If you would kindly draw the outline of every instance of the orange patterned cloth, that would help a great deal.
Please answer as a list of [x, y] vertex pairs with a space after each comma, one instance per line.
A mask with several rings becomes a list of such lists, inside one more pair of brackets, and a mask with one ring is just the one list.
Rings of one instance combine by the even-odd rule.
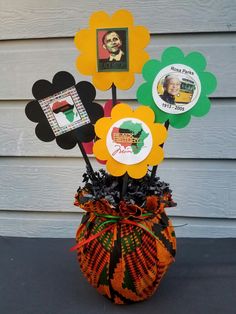
[[98, 201], [89, 201], [82, 204], [79, 201], [81, 195], [76, 195], [76, 200], [75, 205], [79, 206], [87, 211], [77, 232], [76, 238], [77, 244], [73, 249], [77, 249], [79, 263], [83, 273], [91, 285], [97, 289], [100, 293], [117, 304], [124, 304], [142, 301], [153, 295], [169, 266], [174, 260], [176, 249], [176, 240], [173, 226], [165, 213], [165, 209], [167, 202], [171, 197], [168, 192], [161, 199], [156, 196], [151, 196], [147, 197], [145, 209], [141, 207], [121, 201], [118, 210], [110, 205], [104, 198]]

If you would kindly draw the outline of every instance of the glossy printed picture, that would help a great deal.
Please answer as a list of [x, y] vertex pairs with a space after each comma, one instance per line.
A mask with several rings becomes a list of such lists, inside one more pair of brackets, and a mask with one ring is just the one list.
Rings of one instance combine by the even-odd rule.
[[111, 156], [117, 161], [123, 164], [131, 165], [138, 163], [142, 161], [147, 157], [151, 150], [152, 146], [152, 137], [151, 132], [146, 124], [142, 121], [137, 119], [131, 118], [125, 118], [127, 119], [122, 119], [113, 124], [109, 131], [108, 131], [106, 143]]
[[58, 136], [65, 133], [87, 124], [91, 122], [77, 92], [74, 86], [65, 90], [48, 97], [39, 101], [40, 104], [46, 116], [55, 135]]
[[110, 28], [108, 29], [97, 29], [97, 68], [98, 72], [120, 72], [129, 70], [128, 59], [129, 61], [128, 54], [128, 28], [122, 28], [116, 29]]
[[153, 98], [157, 106], [162, 110], [166, 112], [176, 114], [180, 114], [189, 110], [195, 105], [199, 97], [201, 89], [200, 81], [197, 75], [194, 70], [184, 65], [178, 64], [174, 64], [165, 68], [159, 72], [155, 79], [153, 83]]

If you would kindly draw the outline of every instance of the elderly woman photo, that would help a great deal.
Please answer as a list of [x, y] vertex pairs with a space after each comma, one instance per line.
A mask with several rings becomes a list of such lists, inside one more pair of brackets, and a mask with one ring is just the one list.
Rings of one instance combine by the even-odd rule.
[[179, 94], [180, 88], [181, 83], [177, 75], [173, 74], [171, 74], [166, 76], [163, 83], [164, 93], [161, 95], [160, 96], [164, 101], [170, 104], [175, 104], [175, 96]]

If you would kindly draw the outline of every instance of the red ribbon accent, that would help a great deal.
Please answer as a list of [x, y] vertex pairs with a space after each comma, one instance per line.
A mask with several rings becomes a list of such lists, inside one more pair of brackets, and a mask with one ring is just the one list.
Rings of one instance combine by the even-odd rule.
[[77, 243], [77, 244], [70, 249], [71, 252], [74, 251], [87, 243], [88, 243], [93, 240], [100, 236], [100, 235], [106, 231], [110, 230], [114, 225], [114, 222], [113, 224], [106, 228], [96, 234], [89, 237], [89, 238]]
[[[74, 251], [84, 245], [90, 242], [98, 237], [105, 232], [111, 229], [112, 229], [117, 222], [113, 222], [111, 225], [104, 229], [99, 232], [98, 233], [91, 236], [89, 238], [77, 243], [77, 244], [70, 249], [71, 252]], [[156, 238], [156, 236], [150, 231], [148, 231], [146, 227], [141, 224], [134, 221], [123, 219], [125, 220], [120, 220], [119, 223], [123, 223], [132, 225], [137, 226], [141, 228]], [[77, 236], [79, 232], [84, 226], [83, 224], [79, 229], [77, 233]]]
[[[70, 251], [74, 251], [78, 249], [84, 245], [99, 237], [102, 234], [107, 231], [111, 229], [118, 223], [123, 223], [133, 225], [141, 228], [147, 232], [155, 238], [159, 243], [162, 247], [166, 249], [165, 247], [158, 237], [150, 230], [146, 227], [140, 223], [126, 219], [125, 219], [114, 222], [111, 222], [111, 225], [97, 233], [89, 237], [89, 238], [77, 243], [77, 244], [70, 249]], [[77, 233], [78, 236], [78, 234], [85, 225], [81, 225]], [[174, 259], [173, 258], [170, 253], [169, 253], [172, 259]]]

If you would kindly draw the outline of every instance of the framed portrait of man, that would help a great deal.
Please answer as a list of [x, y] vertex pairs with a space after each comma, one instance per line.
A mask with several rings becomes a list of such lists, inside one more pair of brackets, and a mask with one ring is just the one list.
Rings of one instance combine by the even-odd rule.
[[128, 43], [128, 28], [108, 28], [106, 29], [97, 29], [97, 68], [98, 72], [123, 72], [129, 70], [129, 59], [128, 52], [129, 54]]

